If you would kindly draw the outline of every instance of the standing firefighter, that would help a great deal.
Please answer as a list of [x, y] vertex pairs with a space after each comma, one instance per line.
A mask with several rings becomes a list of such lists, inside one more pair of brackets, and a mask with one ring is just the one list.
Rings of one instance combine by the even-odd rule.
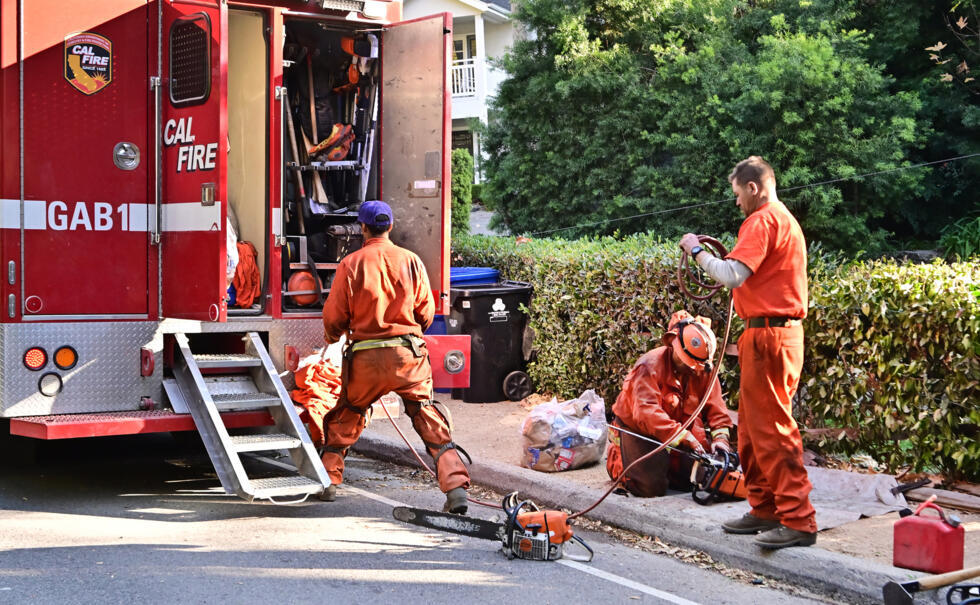
[[343, 387], [339, 404], [324, 420], [325, 445], [322, 460], [333, 484], [320, 497], [331, 502], [335, 498], [336, 486], [342, 481], [345, 454], [362, 433], [369, 407], [383, 395], [393, 391], [403, 398], [406, 412], [435, 462], [440, 489], [447, 494], [446, 509], [454, 513], [466, 513], [469, 475], [451, 439], [449, 423], [432, 403], [432, 375], [423, 333], [432, 323], [435, 305], [424, 265], [417, 255], [393, 244], [389, 238], [393, 222], [392, 209], [383, 201], [368, 201], [361, 205], [358, 218], [364, 240], [363, 248], [343, 258], [337, 269], [323, 312], [325, 339], [328, 344], [336, 343], [344, 334], [348, 336], [342, 375]]
[[737, 345], [741, 372], [738, 423], [738, 446], [752, 510], [741, 518], [722, 524], [727, 533], [750, 534], [765, 531], [754, 540], [762, 547], [774, 549], [797, 545], [808, 546], [816, 542], [815, 512], [808, 498], [811, 487], [802, 459], [802, 440], [792, 413], [792, 399], [798, 386], [803, 360], [803, 320], [807, 309], [806, 248], [801, 226], [778, 199], [772, 166], [756, 155], [738, 163], [729, 176], [736, 203], [746, 217], [739, 230], [737, 245], [723, 260], [702, 251], [697, 236], [687, 233], [679, 243], [713, 279], [732, 289], [735, 309], [747, 326]]
[[[716, 338], [710, 328], [710, 320], [701, 317], [693, 318], [685, 310], [673, 313], [663, 338], [665, 345], [649, 351], [639, 358], [625, 380], [621, 392], [612, 409], [615, 416], [613, 425], [663, 442], [671, 437], [696, 409], [705, 393], [711, 390], [702, 414], [668, 445], [702, 453], [708, 449], [730, 451], [729, 432], [732, 423], [726, 411], [717, 377], [709, 386], [710, 366], [716, 347]], [[629, 470], [621, 483], [632, 495], [643, 497], [663, 496], [668, 488], [690, 490], [691, 459], [674, 452], [662, 451]], [[624, 468], [656, 447], [652, 443], [610, 428], [609, 446], [607, 450], [607, 470], [611, 478], [617, 478]]]

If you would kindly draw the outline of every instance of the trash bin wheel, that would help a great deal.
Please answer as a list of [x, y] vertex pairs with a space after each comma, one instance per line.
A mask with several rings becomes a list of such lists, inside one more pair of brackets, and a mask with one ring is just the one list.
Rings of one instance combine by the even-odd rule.
[[532, 391], [532, 386], [530, 377], [524, 371], [512, 371], [504, 378], [503, 385], [503, 391], [506, 397], [512, 401], [519, 401], [530, 395]]

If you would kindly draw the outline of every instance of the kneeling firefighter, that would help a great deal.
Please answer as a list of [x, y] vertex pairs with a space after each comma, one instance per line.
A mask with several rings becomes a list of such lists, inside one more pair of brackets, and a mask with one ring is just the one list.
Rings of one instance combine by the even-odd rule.
[[[731, 453], [730, 429], [733, 425], [721, 395], [720, 383], [717, 378], [709, 386], [710, 366], [716, 350], [716, 338], [710, 327], [710, 319], [700, 317], [694, 318], [684, 310], [673, 313], [663, 338], [664, 345], [647, 352], [633, 366], [612, 409], [614, 416], [612, 425], [663, 442], [671, 437], [697, 408], [706, 391], [711, 390], [706, 404], [698, 418], [668, 445], [702, 455], [709, 448], [712, 453], [723, 451]], [[691, 457], [664, 450], [636, 466], [622, 480], [622, 487], [635, 496], [652, 497], [664, 495], [668, 487], [680, 490], [690, 490]], [[610, 428], [607, 455], [607, 471], [613, 480], [635, 460], [654, 449], [657, 445], [620, 431]]]
[[362, 248], [343, 258], [338, 267], [322, 312], [326, 344], [337, 343], [344, 334], [348, 337], [342, 372], [342, 390], [339, 403], [324, 419], [325, 447], [321, 458], [333, 484], [320, 497], [331, 502], [335, 497], [336, 485], [342, 482], [345, 455], [363, 431], [371, 404], [388, 392], [395, 392], [403, 399], [406, 412], [435, 462], [440, 489], [447, 494], [446, 510], [455, 513], [466, 513], [470, 477], [451, 438], [449, 420], [435, 407], [432, 397], [432, 374], [423, 334], [433, 321], [435, 306], [425, 267], [417, 255], [396, 245], [388, 238], [394, 220], [390, 206], [382, 201], [367, 201], [361, 205], [358, 216], [364, 241]]

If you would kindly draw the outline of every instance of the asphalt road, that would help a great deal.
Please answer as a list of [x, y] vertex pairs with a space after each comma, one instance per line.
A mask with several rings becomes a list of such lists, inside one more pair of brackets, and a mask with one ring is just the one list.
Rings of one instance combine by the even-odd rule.
[[[35, 458], [4, 454], [0, 480], [0, 603], [328, 603], [556, 603], [809, 603], [816, 602], [633, 547], [606, 533], [577, 530], [597, 551], [592, 564], [507, 560], [495, 543], [431, 531], [397, 522], [390, 514], [394, 504], [439, 509], [444, 499], [429, 479], [414, 471], [362, 458], [349, 458], [347, 480], [334, 503], [311, 501], [293, 505], [249, 504], [223, 493], [202, 450], [164, 435], [44, 443]], [[473, 506], [474, 515], [493, 519], [494, 510]], [[259, 459], [248, 463], [257, 470], [276, 470]]]

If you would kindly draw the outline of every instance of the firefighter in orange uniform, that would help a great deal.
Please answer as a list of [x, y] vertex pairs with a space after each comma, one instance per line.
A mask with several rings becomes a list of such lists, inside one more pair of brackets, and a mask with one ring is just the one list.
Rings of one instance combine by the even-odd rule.
[[435, 462], [440, 489], [447, 494], [446, 509], [454, 513], [466, 513], [470, 478], [450, 435], [449, 422], [432, 403], [432, 374], [423, 334], [433, 321], [435, 306], [425, 267], [417, 255], [392, 243], [389, 236], [393, 223], [392, 209], [383, 201], [368, 201], [361, 205], [358, 216], [364, 241], [362, 248], [345, 257], [339, 265], [322, 312], [326, 344], [336, 343], [345, 334], [349, 337], [342, 371], [343, 388], [339, 404], [324, 420], [325, 447], [321, 458], [333, 484], [321, 494], [321, 499], [333, 501], [344, 471], [344, 458], [363, 430], [370, 405], [392, 390], [403, 398], [406, 412]]
[[[700, 415], [668, 445], [700, 453], [723, 450], [730, 452], [729, 428], [733, 425], [721, 396], [720, 384], [717, 378], [709, 386], [710, 366], [716, 347], [716, 338], [710, 328], [710, 320], [701, 317], [693, 318], [685, 310], [673, 313], [663, 338], [665, 345], [647, 352], [633, 366], [612, 409], [614, 414], [613, 425], [662, 442], [670, 439], [695, 410], [710, 386], [710, 394]], [[622, 484], [632, 495], [643, 497], [663, 496], [668, 487], [683, 490], [690, 489], [691, 459], [676, 452], [662, 451], [629, 470]], [[654, 444], [611, 428], [607, 453], [607, 471], [613, 480], [632, 462], [655, 448]]]
[[740, 402], [738, 414], [738, 444], [751, 510], [742, 517], [722, 524], [727, 533], [750, 534], [762, 532], [755, 540], [758, 545], [772, 549], [796, 545], [809, 546], [816, 542], [815, 511], [808, 498], [811, 487], [803, 462], [800, 432], [792, 414], [792, 399], [798, 387], [803, 361], [803, 320], [807, 310], [806, 244], [799, 224], [778, 198], [772, 166], [756, 155], [738, 163], [729, 176], [736, 203], [746, 217], [739, 230], [737, 245], [723, 260], [702, 251], [697, 236], [687, 233], [679, 243], [711, 277], [733, 290], [735, 309], [747, 327], [738, 342], [740, 370]]

